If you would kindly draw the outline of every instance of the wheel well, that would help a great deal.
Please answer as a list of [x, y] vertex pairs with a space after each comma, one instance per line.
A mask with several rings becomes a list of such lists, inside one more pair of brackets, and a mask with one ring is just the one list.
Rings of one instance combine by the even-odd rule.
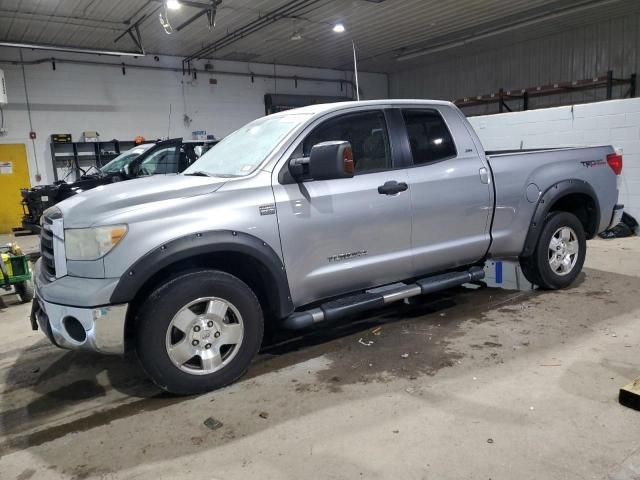
[[279, 316], [277, 283], [266, 266], [252, 256], [236, 252], [214, 252], [209, 254], [194, 256], [171, 264], [160, 270], [147, 280], [137, 292], [128, 309], [125, 327], [126, 350], [131, 350], [135, 327], [135, 318], [138, 310], [150, 293], [163, 283], [185, 272], [205, 268], [220, 270], [235, 276], [248, 285], [256, 295], [263, 309], [265, 321]]
[[557, 200], [552, 206], [548, 212], [562, 211], [572, 213], [579, 219], [583, 226], [587, 238], [590, 239], [596, 235], [599, 222], [599, 218], [597, 206], [593, 198], [587, 194], [581, 193], [571, 193]]

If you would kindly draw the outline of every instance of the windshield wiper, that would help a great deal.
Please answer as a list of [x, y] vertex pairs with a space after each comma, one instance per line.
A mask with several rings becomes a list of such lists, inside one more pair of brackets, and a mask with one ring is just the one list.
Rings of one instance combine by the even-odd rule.
[[216, 173], [212, 173], [201, 171], [196, 171], [194, 172], [185, 173], [182, 175], [197, 176], [213, 177], [224, 178], [233, 178], [240, 177], [243, 175], [230, 174]]

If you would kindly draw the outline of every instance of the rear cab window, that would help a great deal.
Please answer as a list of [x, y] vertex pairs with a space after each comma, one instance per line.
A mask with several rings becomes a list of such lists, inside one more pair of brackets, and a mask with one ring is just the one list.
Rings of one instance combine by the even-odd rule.
[[424, 110], [404, 109], [402, 113], [404, 120], [410, 145], [414, 165], [426, 164], [444, 160], [456, 157], [457, 153], [455, 143], [451, 134], [444, 120], [438, 111], [434, 110]]

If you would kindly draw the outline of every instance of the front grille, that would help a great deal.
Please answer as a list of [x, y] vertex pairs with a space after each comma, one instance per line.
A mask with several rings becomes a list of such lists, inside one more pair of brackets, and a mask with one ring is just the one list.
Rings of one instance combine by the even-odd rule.
[[41, 232], [41, 244], [40, 246], [42, 262], [42, 270], [46, 278], [52, 280], [56, 278], [56, 268], [54, 252], [54, 237], [52, 228], [53, 220], [50, 215], [43, 215], [43, 220]]

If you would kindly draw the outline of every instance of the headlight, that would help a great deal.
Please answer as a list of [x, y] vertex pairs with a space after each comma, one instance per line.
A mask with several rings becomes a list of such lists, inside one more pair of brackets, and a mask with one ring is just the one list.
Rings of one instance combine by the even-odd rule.
[[68, 260], [95, 260], [104, 256], [123, 239], [129, 229], [126, 225], [116, 225], [112, 226], [104, 226], [91, 228], [75, 229], [69, 229], [65, 230], [65, 246], [66, 256]]

